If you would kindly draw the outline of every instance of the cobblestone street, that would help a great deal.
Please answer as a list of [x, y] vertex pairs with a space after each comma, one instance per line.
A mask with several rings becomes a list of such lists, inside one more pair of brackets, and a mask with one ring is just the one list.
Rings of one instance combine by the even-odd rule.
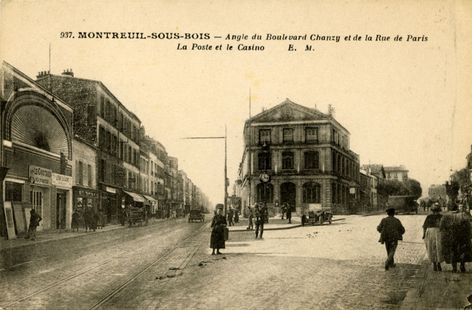
[[397, 308], [413, 284], [415, 275], [424, 256], [424, 246], [421, 240], [421, 226], [424, 216], [400, 216], [407, 230], [404, 242], [400, 244], [397, 253], [397, 267], [387, 272], [383, 269], [384, 249], [378, 242], [378, 234], [375, 229], [382, 216], [361, 217], [354, 216], [327, 226], [307, 226], [288, 230], [268, 231], [262, 240], [254, 240], [253, 232], [242, 232], [232, 233], [224, 256], [209, 256], [210, 251], [206, 247], [196, 255], [182, 275], [176, 279], [155, 280], [152, 275], [142, 282], [146, 287], [146, 295], [133, 297], [136, 287], [130, 288], [117, 299], [115, 306], [119, 305], [124, 308], [137, 305], [138, 300], [153, 299], [148, 308], [179, 309], [187, 308], [194, 309], [307, 309], [311, 308], [324, 309], [363, 309], [367, 308], [384, 309]]
[[[150, 226], [116, 231], [114, 239], [104, 238], [109, 243], [80, 249], [81, 238], [73, 238], [64, 248], [76, 248], [67, 259], [61, 259], [57, 253], [52, 253], [30, 263], [2, 271], [1, 290], [9, 293], [0, 298], [0, 308], [25, 309], [37, 308], [58, 309], [286, 309], [412, 309], [419, 307], [415, 293], [424, 294], [425, 252], [421, 236], [422, 215], [399, 216], [406, 229], [404, 241], [399, 244], [396, 257], [397, 267], [384, 271], [385, 249], [378, 241], [376, 227], [383, 215], [371, 216], [347, 216], [328, 225], [265, 231], [263, 240], [255, 239], [252, 231], [231, 232], [223, 255], [212, 256], [208, 247], [209, 224], [189, 224], [182, 220], [165, 222]], [[453, 274], [445, 267], [445, 272], [438, 276], [442, 278], [461, 277]]]

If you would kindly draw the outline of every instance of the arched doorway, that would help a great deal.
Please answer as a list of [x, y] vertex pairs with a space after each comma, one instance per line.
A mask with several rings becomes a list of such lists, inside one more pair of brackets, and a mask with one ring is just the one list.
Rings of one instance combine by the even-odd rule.
[[296, 185], [293, 183], [289, 182], [285, 182], [280, 185], [280, 200], [281, 204], [286, 203], [288, 203], [291, 207], [291, 211], [296, 211]]

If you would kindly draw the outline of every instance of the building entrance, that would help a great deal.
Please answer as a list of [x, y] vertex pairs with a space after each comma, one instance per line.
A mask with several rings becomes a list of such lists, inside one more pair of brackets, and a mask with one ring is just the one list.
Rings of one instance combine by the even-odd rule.
[[287, 203], [290, 205], [292, 212], [296, 212], [296, 188], [295, 184], [290, 182], [285, 182], [287, 183], [282, 183], [280, 186], [280, 200], [281, 204]]
[[57, 192], [56, 205], [56, 229], [65, 229], [66, 227], [66, 192], [59, 191]]

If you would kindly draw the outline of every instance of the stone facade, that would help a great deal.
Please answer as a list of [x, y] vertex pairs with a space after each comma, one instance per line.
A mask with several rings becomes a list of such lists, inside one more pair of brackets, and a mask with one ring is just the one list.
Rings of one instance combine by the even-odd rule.
[[346, 213], [351, 212], [353, 200], [357, 197], [359, 182], [359, 156], [350, 150], [349, 132], [330, 115], [324, 114], [317, 110], [308, 108], [287, 100], [282, 103], [251, 118], [245, 124], [244, 131], [245, 149], [239, 171], [240, 194], [242, 199], [243, 208], [255, 202], [266, 202], [272, 212], [277, 212], [283, 203], [287, 203], [299, 214], [305, 213], [310, 204], [320, 204], [325, 207], [330, 207], [337, 213]]

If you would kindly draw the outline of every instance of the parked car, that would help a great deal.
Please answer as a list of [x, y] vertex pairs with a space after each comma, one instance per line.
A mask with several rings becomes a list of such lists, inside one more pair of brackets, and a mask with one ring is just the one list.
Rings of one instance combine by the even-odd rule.
[[320, 224], [320, 225], [328, 221], [328, 225], [332, 223], [333, 214], [331, 209], [329, 208], [324, 207], [320, 204], [310, 204], [308, 205], [308, 209], [302, 216], [302, 225], [309, 224], [315, 225], [316, 224]]

